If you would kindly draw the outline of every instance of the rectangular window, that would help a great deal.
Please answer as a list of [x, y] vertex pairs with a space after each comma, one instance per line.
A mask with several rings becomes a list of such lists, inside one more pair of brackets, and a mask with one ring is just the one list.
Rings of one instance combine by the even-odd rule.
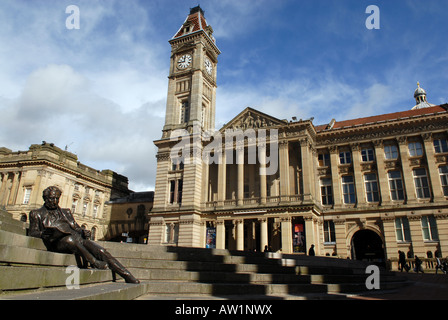
[[433, 141], [434, 145], [435, 151], [437, 153], [444, 153], [448, 152], [448, 144], [446, 139], [437, 139]]
[[343, 151], [345, 152], [340, 152], [339, 157], [340, 155], [340, 164], [350, 164], [351, 162], [351, 155], [350, 151]]
[[376, 174], [365, 174], [364, 177], [366, 190], [366, 194], [367, 202], [378, 202], [379, 200], [378, 184]]
[[170, 182], [170, 186], [169, 203], [171, 204], [178, 203], [176, 204], [181, 204], [182, 200], [183, 182], [182, 178], [178, 180], [171, 180]]
[[384, 148], [385, 155], [385, 159], [390, 160], [397, 159], [398, 157], [398, 149], [396, 145], [386, 145]]
[[77, 199], [73, 199], [71, 210], [72, 213], [75, 213], [76, 211], [78, 201]]
[[439, 172], [441, 180], [443, 191], [444, 196], [448, 196], [448, 166], [443, 166], [439, 167]]
[[183, 101], [181, 104], [181, 116], [180, 120], [181, 124], [186, 123], [188, 123], [190, 119], [190, 106], [188, 101]]
[[93, 210], [93, 218], [96, 218], [98, 213], [98, 205], [94, 205]]
[[330, 166], [330, 154], [326, 153], [322, 153], [318, 154], [318, 162], [320, 167], [326, 167]]
[[352, 204], [356, 202], [355, 187], [354, 183], [353, 176], [343, 176], [342, 179], [342, 185], [343, 193], [344, 203], [348, 204]]
[[26, 188], [24, 193], [23, 204], [29, 204], [31, 192], [33, 190], [30, 188]]
[[321, 194], [322, 204], [325, 205], [332, 205], [333, 203], [332, 184], [332, 182], [330, 178], [322, 178], [321, 181]]
[[183, 170], [184, 170], [184, 159], [181, 157], [177, 158], [172, 159], [172, 171]]
[[435, 218], [432, 216], [422, 216], [421, 222], [422, 226], [423, 239], [426, 241], [435, 241], [439, 240], [437, 226]]
[[183, 180], [179, 180], [177, 181], [178, 183], [178, 188], [177, 192], [178, 190], [177, 199], [177, 203], [180, 204], [182, 203], [182, 199], [183, 185]]
[[335, 226], [333, 221], [331, 220], [327, 221], [324, 221], [324, 242], [327, 243], [334, 243], [336, 242], [335, 231]]
[[400, 171], [390, 171], [388, 174], [389, 180], [389, 184], [391, 196], [391, 199], [395, 201], [400, 200], [404, 200], [404, 191], [401, 173]]
[[430, 192], [428, 180], [426, 172], [427, 171], [423, 168], [418, 168], [420, 169], [415, 169], [413, 170], [414, 180], [416, 190], [417, 198], [422, 198], [420, 199], [426, 198], [430, 198]]
[[175, 200], [176, 182], [177, 181], [173, 180], [171, 181], [170, 182], [170, 204], [173, 204]]
[[367, 149], [362, 149], [361, 152], [362, 160], [363, 162], [367, 162], [374, 161], [374, 150], [369, 148], [365, 148]]
[[422, 144], [419, 142], [412, 142], [408, 144], [409, 149], [409, 153], [411, 157], [418, 156], [422, 156], [423, 154]]
[[396, 218], [395, 220], [395, 224], [397, 241], [402, 242], [410, 242], [411, 240], [409, 224], [408, 220], [405, 216], [400, 218]]
[[89, 203], [85, 202], [84, 201], [83, 205], [82, 215], [84, 218], [87, 213], [88, 208], [88, 204]]

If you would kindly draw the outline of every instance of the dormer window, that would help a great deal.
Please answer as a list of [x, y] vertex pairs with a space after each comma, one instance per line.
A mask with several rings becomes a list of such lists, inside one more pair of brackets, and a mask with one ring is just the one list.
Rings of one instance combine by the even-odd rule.
[[183, 26], [183, 34], [187, 34], [193, 31], [193, 27], [194, 27], [191, 22], [186, 22]]

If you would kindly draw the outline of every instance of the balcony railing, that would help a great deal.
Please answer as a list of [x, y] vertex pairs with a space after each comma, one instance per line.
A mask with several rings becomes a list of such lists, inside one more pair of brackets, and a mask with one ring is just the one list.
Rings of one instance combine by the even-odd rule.
[[[287, 196], [274, 196], [266, 197], [266, 202], [265, 200], [266, 205], [271, 205], [283, 203], [287, 203], [302, 204], [303, 202], [303, 195], [291, 195]], [[223, 201], [210, 201], [205, 203], [206, 209], [226, 207], [226, 208], [231, 207], [238, 207], [238, 199], [227, 199]], [[261, 197], [252, 197], [250, 198], [244, 198], [242, 202], [242, 206], [257, 206], [264, 203]]]

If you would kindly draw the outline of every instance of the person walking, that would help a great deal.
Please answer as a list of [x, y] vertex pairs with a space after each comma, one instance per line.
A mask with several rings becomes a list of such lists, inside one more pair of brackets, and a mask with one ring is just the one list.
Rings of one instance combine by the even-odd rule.
[[424, 273], [422, 266], [422, 263], [421, 258], [420, 260], [416, 254], [415, 257], [415, 267], [414, 271], [418, 273], [420, 272]]
[[407, 272], [409, 271], [409, 267], [407, 266], [406, 261], [405, 253], [399, 250], [398, 253], [399, 258], [398, 263], [398, 268], [402, 273], [403, 269]]
[[314, 245], [315, 244], [312, 244], [309, 250], [308, 255], [311, 256], [315, 256]]

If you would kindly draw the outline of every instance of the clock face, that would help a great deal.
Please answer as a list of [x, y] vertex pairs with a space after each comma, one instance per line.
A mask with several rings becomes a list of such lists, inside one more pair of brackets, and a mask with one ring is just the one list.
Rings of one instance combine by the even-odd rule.
[[179, 58], [178, 63], [178, 68], [180, 69], [184, 69], [186, 68], [191, 64], [192, 60], [192, 59], [191, 55], [187, 54], [186, 54]]
[[210, 60], [206, 57], [204, 62], [205, 68], [206, 70], [209, 75], [212, 75], [213, 67], [213, 66]]

